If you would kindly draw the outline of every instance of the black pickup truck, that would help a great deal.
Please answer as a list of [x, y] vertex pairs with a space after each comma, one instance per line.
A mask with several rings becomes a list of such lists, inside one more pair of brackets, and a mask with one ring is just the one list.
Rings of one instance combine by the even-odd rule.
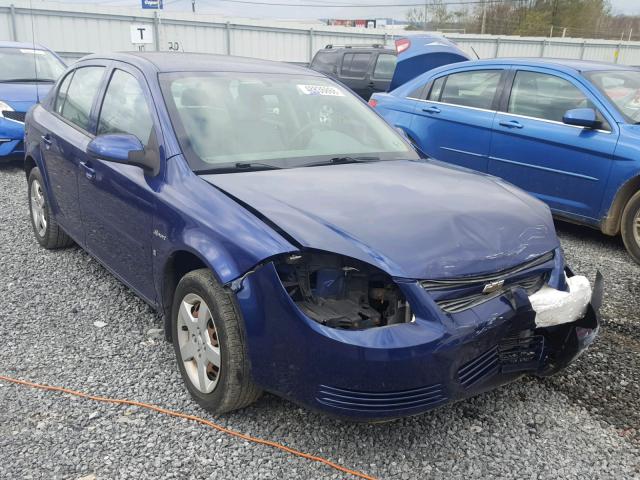
[[309, 67], [340, 81], [367, 101], [374, 92], [386, 91], [392, 79], [396, 64], [396, 50], [379, 44], [369, 45], [334, 45], [330, 44], [316, 53]]

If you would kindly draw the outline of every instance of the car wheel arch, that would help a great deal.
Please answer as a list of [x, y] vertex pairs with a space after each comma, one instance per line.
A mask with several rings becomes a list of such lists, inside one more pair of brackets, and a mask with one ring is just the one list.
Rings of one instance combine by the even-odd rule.
[[37, 164], [35, 160], [31, 155], [27, 155], [26, 157], [25, 155], [24, 165], [24, 169], [26, 177], [28, 178], [31, 171], [31, 170], [37, 166]]
[[622, 215], [625, 207], [633, 195], [640, 190], [640, 172], [637, 172], [636, 175], [627, 180], [617, 191], [613, 201], [606, 215], [603, 219], [601, 225], [601, 230], [603, 234], [614, 236], [620, 233]]

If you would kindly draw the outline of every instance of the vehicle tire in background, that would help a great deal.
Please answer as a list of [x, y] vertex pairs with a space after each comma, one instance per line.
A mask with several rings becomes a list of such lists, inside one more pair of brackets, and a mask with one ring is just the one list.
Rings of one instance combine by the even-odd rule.
[[208, 269], [199, 269], [186, 274], [180, 281], [175, 292], [172, 311], [172, 339], [180, 372], [188, 390], [194, 399], [205, 409], [215, 414], [219, 414], [245, 407], [257, 400], [261, 392], [252, 381], [242, 320], [231, 293], [225, 291]]
[[634, 260], [640, 264], [640, 190], [633, 195], [627, 204], [623, 212], [621, 226], [621, 232], [623, 240], [627, 250]]
[[38, 167], [34, 167], [29, 174], [28, 181], [28, 196], [31, 222], [36, 239], [41, 246], [47, 249], [54, 249], [67, 247], [73, 244], [73, 240], [60, 228], [52, 214], [51, 215], [43, 180]]

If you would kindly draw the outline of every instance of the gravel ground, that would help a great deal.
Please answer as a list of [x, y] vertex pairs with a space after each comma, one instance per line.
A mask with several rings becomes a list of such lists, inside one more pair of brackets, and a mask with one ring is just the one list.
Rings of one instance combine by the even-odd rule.
[[[394, 479], [427, 478], [550, 478], [601, 479], [640, 478], [640, 268], [630, 262], [619, 240], [605, 237], [587, 229], [559, 224], [558, 229], [569, 260], [578, 272], [593, 276], [599, 268], [606, 278], [605, 320], [599, 341], [569, 369], [555, 378], [542, 381], [526, 378], [501, 389], [416, 417], [383, 424], [350, 424], [310, 412], [268, 394], [246, 410], [214, 418], [221, 425], [319, 455], [374, 476]], [[2, 353], [1, 374], [77, 389], [96, 394], [145, 401], [211, 419], [189, 399], [179, 376], [171, 346], [159, 337], [160, 317], [78, 247], [50, 253], [38, 247], [29, 226], [24, 175], [17, 166], [0, 167], [0, 349]], [[14, 479], [31, 478], [213, 478], [345, 478], [328, 467], [228, 436], [200, 425], [132, 407], [114, 406], [0, 382], [0, 478]]]

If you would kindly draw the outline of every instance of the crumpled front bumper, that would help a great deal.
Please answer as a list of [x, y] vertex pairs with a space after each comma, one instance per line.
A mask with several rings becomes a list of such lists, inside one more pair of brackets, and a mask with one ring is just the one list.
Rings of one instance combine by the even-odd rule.
[[280, 282], [272, 264], [267, 264], [246, 278], [237, 298], [244, 320], [246, 337], [254, 381], [264, 389], [309, 407], [340, 416], [360, 420], [378, 420], [418, 414], [443, 404], [478, 394], [514, 380], [525, 373], [548, 376], [568, 365], [592, 342], [598, 331], [600, 305], [602, 297], [602, 277], [598, 274], [586, 315], [576, 321], [546, 328], [536, 328], [534, 313], [525, 290], [515, 289], [508, 294], [454, 315], [443, 313], [430, 296], [417, 282], [398, 283], [415, 313], [415, 320], [410, 323], [357, 331], [339, 330], [323, 326], [306, 317], [289, 297]]

